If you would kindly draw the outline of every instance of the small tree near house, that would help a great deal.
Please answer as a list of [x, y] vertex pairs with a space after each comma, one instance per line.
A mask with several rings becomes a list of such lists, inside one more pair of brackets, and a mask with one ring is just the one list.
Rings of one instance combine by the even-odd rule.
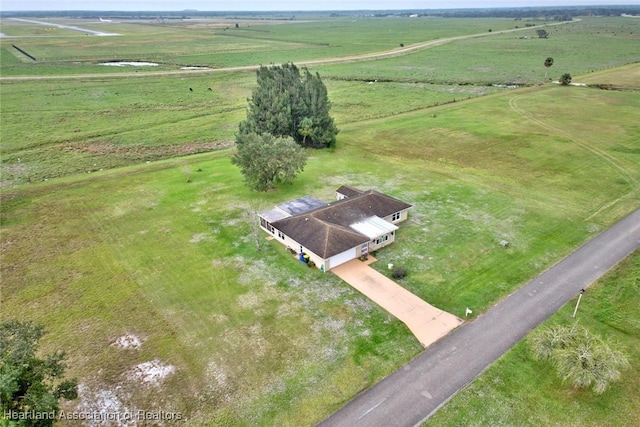
[[312, 131], [313, 121], [312, 119], [308, 117], [304, 117], [301, 121], [298, 128], [298, 133], [303, 137], [302, 146], [306, 146], [306, 140], [309, 135], [310, 135]]
[[570, 84], [572, 80], [572, 78], [570, 74], [569, 73], [565, 73], [561, 76], [559, 81], [561, 85], [566, 86]]
[[257, 191], [266, 191], [272, 189], [276, 183], [291, 183], [298, 173], [303, 172], [307, 158], [305, 150], [290, 137], [276, 137], [268, 133], [260, 135], [255, 133], [237, 134], [236, 151], [231, 158], [231, 162], [240, 168], [248, 187]]

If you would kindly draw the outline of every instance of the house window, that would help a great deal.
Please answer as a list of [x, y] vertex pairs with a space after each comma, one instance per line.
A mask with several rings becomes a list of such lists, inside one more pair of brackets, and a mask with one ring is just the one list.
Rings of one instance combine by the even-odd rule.
[[375, 240], [376, 245], [380, 245], [381, 243], [385, 242], [389, 239], [389, 235], [385, 235], [380, 237]]
[[282, 239], [283, 240], [285, 239], [285, 235], [280, 231], [278, 231], [278, 237]]
[[392, 215], [392, 222], [395, 222], [401, 219], [401, 212], [397, 212]]

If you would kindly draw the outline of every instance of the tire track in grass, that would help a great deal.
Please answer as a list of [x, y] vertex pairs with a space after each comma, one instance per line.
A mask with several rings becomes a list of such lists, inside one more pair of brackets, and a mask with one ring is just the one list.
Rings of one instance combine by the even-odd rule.
[[509, 99], [509, 105], [511, 109], [522, 116], [529, 121], [544, 129], [561, 136], [567, 139], [574, 144], [594, 155], [610, 165], [632, 188], [629, 192], [622, 196], [615, 199], [601, 207], [593, 213], [585, 218], [585, 220], [591, 220], [599, 214], [615, 205], [624, 199], [631, 196], [640, 190], [639, 181], [627, 169], [618, 162], [616, 158], [605, 151], [575, 137], [561, 129], [535, 117], [520, 107], [516, 102], [525, 95], [518, 95]]
[[533, 123], [549, 131], [559, 135], [567, 139], [576, 145], [593, 154], [610, 165], [614, 169], [630, 184], [637, 188], [638, 181], [629, 171], [618, 162], [616, 158], [603, 150], [574, 137], [573, 135], [561, 129], [535, 117], [517, 105], [517, 100], [525, 95], [517, 95], [509, 99], [509, 105], [511, 109]]

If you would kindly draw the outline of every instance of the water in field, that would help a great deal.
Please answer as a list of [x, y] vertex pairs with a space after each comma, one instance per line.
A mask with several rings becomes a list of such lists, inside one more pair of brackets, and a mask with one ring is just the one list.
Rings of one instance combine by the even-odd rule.
[[99, 65], [110, 66], [116, 66], [120, 67], [127, 66], [159, 66], [159, 64], [157, 63], [149, 62], [127, 61], [117, 61], [115, 62], [104, 62], [99, 64]]

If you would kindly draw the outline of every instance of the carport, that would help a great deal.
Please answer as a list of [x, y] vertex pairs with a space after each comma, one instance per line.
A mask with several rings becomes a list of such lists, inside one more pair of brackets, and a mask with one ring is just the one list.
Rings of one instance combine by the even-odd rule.
[[444, 336], [463, 322], [460, 318], [439, 309], [427, 303], [401, 286], [369, 266], [372, 257], [368, 257], [370, 262], [363, 262], [357, 259], [345, 263], [330, 270], [336, 275], [407, 325], [407, 326], [425, 348]]

